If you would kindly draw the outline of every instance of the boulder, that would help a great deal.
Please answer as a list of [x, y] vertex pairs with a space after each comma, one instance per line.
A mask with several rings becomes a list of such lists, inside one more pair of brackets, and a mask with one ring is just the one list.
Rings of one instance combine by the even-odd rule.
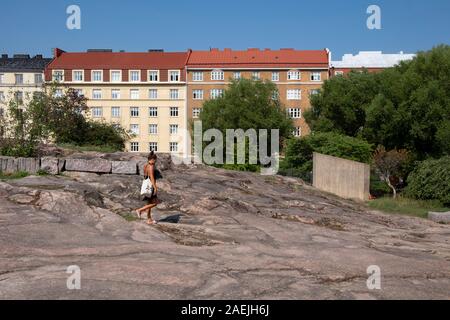
[[111, 162], [112, 166], [112, 173], [115, 174], [135, 175], [137, 174], [137, 163], [134, 161], [113, 161]]
[[55, 175], [59, 174], [60, 170], [59, 169], [59, 159], [54, 157], [43, 157], [42, 159], [41, 157], [41, 162], [40, 169], [48, 173], [49, 174]]
[[64, 171], [65, 171], [65, 165], [66, 159], [61, 159], [60, 157], [58, 165], [58, 169], [60, 173]]
[[15, 160], [17, 164], [17, 171], [21, 171], [26, 172], [30, 174], [36, 174], [39, 169], [39, 159], [33, 158], [18, 158]]
[[18, 168], [18, 165], [16, 159], [12, 157], [2, 157], [0, 158], [1, 166], [0, 168], [1, 172], [6, 173], [8, 174], [17, 172]]
[[97, 173], [111, 173], [112, 167], [111, 162], [107, 160], [101, 159], [94, 159], [90, 160], [80, 159], [66, 159], [65, 164], [65, 170], [68, 171], [92, 172]]
[[428, 215], [428, 219], [438, 223], [450, 224], [450, 212], [429, 212]]

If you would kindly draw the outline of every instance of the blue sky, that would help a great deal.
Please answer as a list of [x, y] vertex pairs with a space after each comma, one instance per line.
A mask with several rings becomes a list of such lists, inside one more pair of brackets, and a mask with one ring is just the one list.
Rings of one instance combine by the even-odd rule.
[[[203, 50], [211, 47], [245, 49], [250, 47], [269, 48], [321, 49], [328, 47], [333, 51], [333, 59], [339, 58], [345, 53], [355, 53], [361, 50], [380, 50], [392, 53], [401, 51], [412, 52], [429, 49], [440, 43], [450, 44], [450, 0], [444, 0], [307, 0], [166, 0], [162, 1], [144, 0], [33, 0], [11, 1], [2, 0], [0, 8], [0, 53], [23, 53], [51, 55], [51, 48], [59, 47], [67, 51], [83, 51], [89, 48], [110, 48], [115, 50], [144, 51], [153, 48], [163, 48], [167, 51], [183, 51], [189, 48]], [[81, 7], [82, 30], [67, 30], [66, 25], [66, 8], [73, 3]], [[382, 14], [382, 30], [369, 30], [366, 26], [367, 15], [366, 10], [370, 4], [380, 5]]]

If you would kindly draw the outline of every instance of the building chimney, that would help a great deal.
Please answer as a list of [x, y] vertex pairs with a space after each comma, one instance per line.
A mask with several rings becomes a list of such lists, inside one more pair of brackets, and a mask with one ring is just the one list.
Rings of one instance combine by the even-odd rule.
[[54, 58], [58, 58], [60, 56], [64, 53], [66, 52], [58, 48], [54, 48], [53, 50], [53, 54]]
[[35, 56], [35, 59], [43, 59], [43, 55], [41, 54], [39, 54]]
[[14, 54], [13, 57], [15, 59], [30, 59], [30, 55], [26, 54]]

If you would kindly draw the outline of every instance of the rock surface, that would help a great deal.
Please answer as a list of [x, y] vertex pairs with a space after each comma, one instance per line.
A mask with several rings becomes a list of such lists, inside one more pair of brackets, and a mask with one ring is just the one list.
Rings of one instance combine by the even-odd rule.
[[65, 164], [65, 170], [70, 171], [92, 172], [95, 173], [111, 173], [112, 168], [111, 161], [106, 160], [102, 159], [94, 159], [90, 160], [82, 159], [66, 159]]
[[[450, 299], [450, 226], [438, 224], [428, 220], [400, 215], [389, 215], [370, 210], [364, 205], [319, 192], [296, 179], [228, 171], [202, 166], [173, 166], [167, 170], [161, 170], [163, 178], [158, 180], [159, 194], [162, 202], [154, 212], [158, 225], [150, 226], [136, 219], [132, 209], [144, 204], [139, 200], [140, 176], [67, 172], [60, 176], [29, 177], [0, 183], [0, 299], [269, 299]], [[81, 268], [81, 290], [67, 290], [67, 267], [75, 264]], [[381, 290], [368, 290], [367, 285], [367, 267], [377, 264], [381, 270]], [[131, 160], [118, 157], [110, 161]]]
[[59, 174], [60, 170], [59, 169], [59, 159], [55, 157], [43, 157], [42, 159], [41, 157], [41, 162], [40, 169], [48, 173], [49, 174], [55, 175]]
[[450, 224], [450, 212], [429, 212], [428, 214], [428, 218], [433, 221], [439, 223], [443, 223]]
[[112, 173], [115, 174], [119, 174], [136, 175], [137, 173], [137, 163], [134, 161], [112, 161]]

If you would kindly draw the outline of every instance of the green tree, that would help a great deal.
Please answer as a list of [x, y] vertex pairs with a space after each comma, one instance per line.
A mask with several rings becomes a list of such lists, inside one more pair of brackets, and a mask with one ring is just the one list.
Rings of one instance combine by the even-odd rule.
[[284, 108], [278, 98], [276, 85], [268, 81], [257, 81], [246, 79], [233, 80], [222, 96], [205, 102], [200, 117], [202, 124], [203, 131], [210, 129], [219, 129], [225, 137], [226, 129], [241, 129], [245, 131], [249, 129], [255, 129], [257, 133], [259, 129], [267, 129], [270, 142], [270, 129], [279, 129], [280, 150], [288, 137], [292, 136], [293, 127], [292, 120], [288, 118]]

